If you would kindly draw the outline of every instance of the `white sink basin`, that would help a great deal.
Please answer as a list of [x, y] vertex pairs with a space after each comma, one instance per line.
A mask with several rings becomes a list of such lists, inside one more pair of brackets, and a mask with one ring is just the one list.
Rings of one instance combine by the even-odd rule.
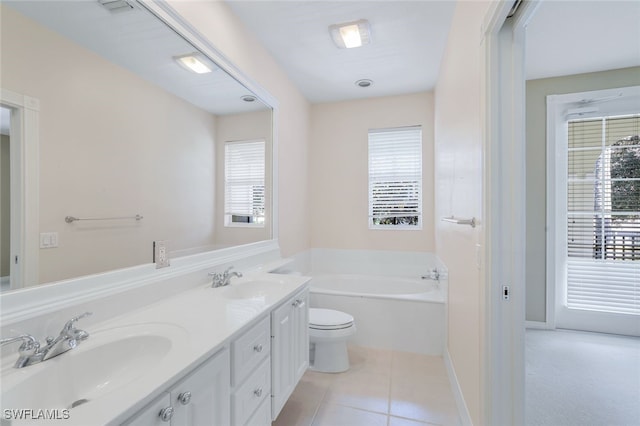
[[168, 324], [142, 324], [133, 326], [119, 327], [91, 333], [90, 337], [76, 348], [44, 362], [19, 369], [3, 372], [2, 381], [2, 403], [5, 408], [71, 409], [88, 404], [154, 371], [162, 359], [166, 357], [175, 345], [184, 343], [188, 334], [182, 329]]
[[220, 288], [220, 295], [230, 299], [264, 299], [275, 292], [279, 291], [284, 287], [284, 283], [276, 280], [251, 280], [249, 281], [242, 281]]

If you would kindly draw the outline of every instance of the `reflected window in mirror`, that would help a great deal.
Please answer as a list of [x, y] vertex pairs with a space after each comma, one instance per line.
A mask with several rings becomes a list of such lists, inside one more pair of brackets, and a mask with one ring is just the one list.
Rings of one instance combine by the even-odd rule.
[[265, 221], [265, 140], [253, 140], [247, 141], [225, 142], [225, 226], [232, 227], [264, 227]]
[[[11, 290], [148, 264], [152, 263], [153, 240], [171, 241], [171, 259], [272, 239], [272, 188], [273, 110], [263, 99], [271, 98], [257, 86], [224, 71], [224, 62], [217, 63], [208, 47], [188, 41], [197, 39], [191, 33], [175, 31], [183, 28], [179, 21], [167, 23], [153, 14], [162, 11], [155, 1], [148, 4], [132, 2], [133, 7], [122, 13], [112, 13], [97, 2], [42, 1], [4, 1], [0, 2], [1, 85], [4, 93], [23, 94], [38, 100], [38, 120], [31, 119], [35, 127], [28, 135], [40, 135], [39, 143], [23, 142], [39, 153], [37, 165], [30, 169], [29, 181], [39, 184], [32, 203], [23, 203], [30, 208], [17, 216], [34, 230], [22, 241], [12, 237], [11, 244], [20, 242], [26, 251], [21, 265], [37, 264], [30, 276], [11, 273]], [[248, 219], [253, 229], [224, 227], [224, 141], [250, 141], [263, 140], [262, 186], [254, 190], [260, 206]], [[174, 60], [193, 53], [213, 71], [201, 74], [187, 71]], [[144, 221], [113, 220], [65, 222], [66, 215], [91, 218], [127, 217], [142, 214]], [[40, 249], [39, 232], [57, 234], [58, 245]], [[0, 238], [0, 261], [9, 250], [5, 250]], [[0, 263], [0, 279], [8, 274]], [[42, 61], [55, 51], [55, 60]], [[1, 238], [10, 233], [0, 229]], [[255, 94], [246, 84], [259, 90]]]

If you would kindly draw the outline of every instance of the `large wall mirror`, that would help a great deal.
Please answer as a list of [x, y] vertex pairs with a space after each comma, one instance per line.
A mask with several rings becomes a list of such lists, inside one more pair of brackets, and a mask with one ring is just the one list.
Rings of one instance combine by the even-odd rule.
[[14, 160], [16, 116], [3, 104], [1, 181], [2, 201], [0, 230], [3, 286], [11, 290], [134, 266], [153, 262], [153, 241], [166, 241], [170, 258], [272, 239], [272, 142], [273, 115], [271, 106], [240, 83], [143, 6], [133, 1], [2, 1], [1, 7], [1, 89], [39, 100], [37, 129], [39, 142], [37, 196], [37, 279], [30, 283], [11, 279], [10, 266], [16, 259], [10, 248], [20, 232], [12, 232], [12, 212], [35, 207], [11, 205], [12, 195], [21, 189], [11, 178], [23, 159]]

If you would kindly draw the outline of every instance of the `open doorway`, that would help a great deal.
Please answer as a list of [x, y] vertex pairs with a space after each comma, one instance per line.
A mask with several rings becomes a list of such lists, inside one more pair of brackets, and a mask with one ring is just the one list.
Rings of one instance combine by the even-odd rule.
[[[632, 161], [640, 145], [633, 142], [638, 134], [637, 118], [640, 113], [640, 102], [627, 96], [626, 88], [640, 85], [640, 56], [638, 52], [640, 4], [636, 2], [600, 1], [559, 2], [543, 0], [530, 20], [526, 33], [526, 221], [527, 225], [526, 284], [525, 416], [527, 425], [611, 425], [634, 424], [640, 414], [636, 402], [640, 400], [639, 367], [640, 341], [628, 335], [637, 335], [640, 322], [637, 289], [640, 282], [640, 232], [640, 207], [628, 190], [629, 199], [615, 207], [620, 188], [640, 192], [640, 169], [626, 166], [623, 174], [611, 166], [617, 156]], [[627, 326], [615, 326], [613, 317], [627, 320]]]
[[[0, 185], [3, 185], [3, 195], [7, 187], [9, 195], [8, 252], [2, 245], [0, 257], [9, 263], [9, 291], [38, 284], [38, 253], [39, 247], [38, 230], [39, 226], [38, 203], [38, 188], [39, 172], [38, 168], [39, 146], [39, 99], [3, 89], [0, 92], [0, 106], [4, 112], [2, 121], [3, 133], [8, 133], [8, 159], [3, 159]], [[3, 227], [2, 234], [6, 233]]]

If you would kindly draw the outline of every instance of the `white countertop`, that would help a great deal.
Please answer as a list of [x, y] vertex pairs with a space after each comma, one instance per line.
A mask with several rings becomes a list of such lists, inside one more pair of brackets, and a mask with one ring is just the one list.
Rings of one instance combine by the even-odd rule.
[[[306, 286], [310, 278], [302, 276], [271, 274], [258, 270], [246, 273], [242, 278], [232, 278], [230, 287], [213, 288], [201, 286], [86, 329], [92, 335], [75, 349], [45, 362], [20, 369], [3, 369], [3, 393], [15, 383], [32, 374], [39, 374], [43, 369], [52, 368], [66, 356], [75, 351], [87, 351], [109, 339], [116, 340], [129, 334], [136, 335], [142, 330], [151, 334], [156, 330], [171, 337], [171, 347], [167, 354], [145, 373], [122, 386], [113, 385], [114, 389], [85, 404], [71, 409], [69, 419], [59, 420], [59, 424], [88, 426], [121, 423], [154, 399], [189, 371], [223, 348], [236, 336], [265, 316], [275, 307]], [[47, 392], [55, 392], [56, 384], [46, 383]], [[6, 407], [4, 403], [2, 408], [35, 409], [50, 407]], [[33, 424], [51, 424], [37, 419]], [[235, 292], [239, 292], [242, 298], [232, 298]], [[13, 421], [15, 425], [29, 423]], [[99, 369], [100, 365], [92, 366]]]

